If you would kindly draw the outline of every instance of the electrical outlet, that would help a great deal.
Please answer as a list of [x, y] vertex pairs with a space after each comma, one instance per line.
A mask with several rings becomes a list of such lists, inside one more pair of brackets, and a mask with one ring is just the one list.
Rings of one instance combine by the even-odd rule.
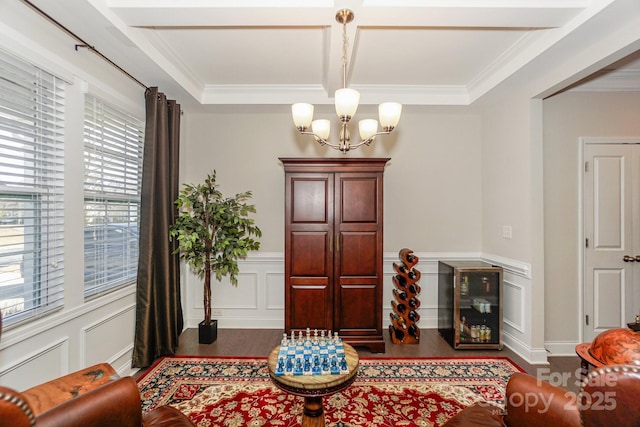
[[512, 227], [509, 225], [503, 225], [502, 228], [502, 237], [507, 239], [511, 239], [512, 237]]
[[212, 316], [223, 316], [223, 310], [221, 309], [212, 309]]

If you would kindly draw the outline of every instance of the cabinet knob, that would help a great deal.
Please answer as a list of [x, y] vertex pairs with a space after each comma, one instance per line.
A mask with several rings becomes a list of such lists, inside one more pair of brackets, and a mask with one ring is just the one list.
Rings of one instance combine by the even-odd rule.
[[623, 261], [626, 262], [631, 262], [640, 261], [640, 256], [636, 257], [628, 256], [630, 255], [624, 255], [623, 257]]

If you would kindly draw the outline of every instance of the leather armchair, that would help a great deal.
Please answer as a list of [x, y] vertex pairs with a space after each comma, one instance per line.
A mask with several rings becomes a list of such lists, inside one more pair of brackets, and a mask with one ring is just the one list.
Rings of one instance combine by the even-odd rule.
[[160, 407], [142, 415], [141, 402], [138, 386], [132, 377], [119, 378], [111, 366], [107, 364], [99, 364], [34, 387], [21, 393], [6, 387], [0, 387], [0, 427], [77, 427], [194, 427], [193, 423], [177, 409], [167, 406]]
[[591, 372], [582, 383], [580, 393], [576, 394], [537, 379], [527, 374], [519, 373], [513, 374], [507, 385], [504, 409], [491, 403], [480, 402], [464, 409], [446, 423], [444, 427], [477, 426], [496, 426], [519, 427], [535, 426], [556, 427], [590, 427], [613, 426], [619, 427], [640, 425], [640, 406], [637, 402], [640, 397], [640, 366], [633, 365], [616, 365], [601, 367]]

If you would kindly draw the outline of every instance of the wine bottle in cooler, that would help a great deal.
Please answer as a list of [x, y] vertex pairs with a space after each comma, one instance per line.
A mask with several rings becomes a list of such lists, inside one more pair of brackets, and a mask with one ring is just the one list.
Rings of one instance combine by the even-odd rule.
[[468, 295], [469, 291], [469, 287], [468, 276], [463, 276], [462, 279], [460, 286], [460, 294], [461, 296], [465, 296]]

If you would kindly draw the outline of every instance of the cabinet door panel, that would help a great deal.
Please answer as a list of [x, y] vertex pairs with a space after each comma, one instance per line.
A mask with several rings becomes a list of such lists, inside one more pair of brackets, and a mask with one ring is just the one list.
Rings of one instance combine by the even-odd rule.
[[371, 333], [375, 333], [378, 329], [378, 325], [380, 321], [378, 308], [379, 298], [377, 298], [377, 284], [370, 279], [362, 279], [352, 278], [346, 283], [342, 282], [339, 288], [338, 304], [339, 310], [339, 323], [337, 326], [341, 335], [360, 335], [364, 332]]
[[331, 327], [331, 312], [332, 314], [330, 291], [326, 282], [324, 285], [292, 284], [290, 290], [292, 301], [295, 301], [290, 308], [290, 329], [299, 330], [303, 330], [307, 328], [316, 329], [326, 329]]
[[320, 231], [322, 232], [291, 232], [291, 239], [290, 263], [292, 276], [330, 276], [331, 264], [327, 258], [328, 252], [328, 232]]
[[332, 204], [329, 203], [329, 181], [327, 177], [321, 178], [309, 178], [293, 177], [291, 184], [291, 220], [292, 224], [301, 223], [327, 223], [329, 220], [329, 210]]
[[377, 248], [377, 232], [343, 232], [340, 236], [339, 265], [341, 276], [376, 276], [377, 272], [379, 255]]
[[339, 220], [343, 223], [360, 223], [364, 222], [375, 223], [378, 221], [378, 176], [366, 176], [354, 178], [342, 176], [340, 180], [340, 191], [341, 197], [340, 204], [341, 208]]

